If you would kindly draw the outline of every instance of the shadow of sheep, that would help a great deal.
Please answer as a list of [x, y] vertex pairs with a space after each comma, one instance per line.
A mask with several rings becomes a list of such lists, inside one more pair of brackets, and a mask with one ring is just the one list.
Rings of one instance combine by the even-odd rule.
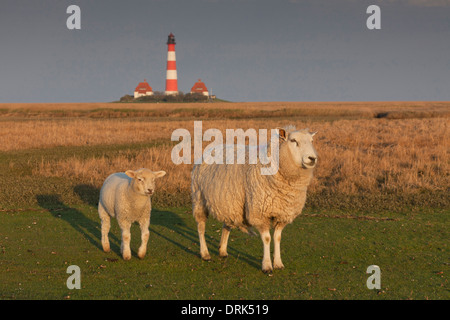
[[36, 195], [37, 202], [41, 208], [48, 210], [54, 217], [65, 221], [97, 248], [102, 249], [101, 240], [100, 226], [99, 222], [94, 221], [89, 218], [79, 210], [66, 205], [60, 199], [59, 195], [44, 195]]

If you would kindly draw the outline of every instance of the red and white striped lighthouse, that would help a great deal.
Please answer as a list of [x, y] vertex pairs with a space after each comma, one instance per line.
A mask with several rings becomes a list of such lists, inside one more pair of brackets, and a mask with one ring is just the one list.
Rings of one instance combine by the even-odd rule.
[[166, 85], [165, 94], [168, 95], [178, 95], [177, 73], [176, 66], [175, 41], [175, 36], [171, 33], [169, 34], [167, 43], [168, 47], [167, 65], [166, 78]]

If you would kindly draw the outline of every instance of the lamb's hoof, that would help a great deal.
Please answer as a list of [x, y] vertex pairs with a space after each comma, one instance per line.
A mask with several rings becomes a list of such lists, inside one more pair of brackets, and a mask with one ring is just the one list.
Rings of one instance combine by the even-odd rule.
[[222, 258], [227, 258], [228, 257], [228, 253], [224, 252], [226, 253], [220, 253], [219, 251], [219, 256]]
[[284, 269], [285, 268], [283, 264], [281, 263], [278, 264], [274, 263], [274, 269]]

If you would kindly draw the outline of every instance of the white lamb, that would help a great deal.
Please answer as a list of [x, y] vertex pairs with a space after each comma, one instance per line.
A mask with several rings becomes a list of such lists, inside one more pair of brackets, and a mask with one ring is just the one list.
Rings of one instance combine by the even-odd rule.
[[[284, 268], [280, 254], [280, 248], [281, 234], [284, 227], [291, 222], [302, 212], [306, 199], [306, 192], [312, 178], [314, 168], [317, 162], [317, 154], [312, 143], [314, 134], [306, 130], [297, 130], [292, 125], [283, 129], [279, 128], [280, 143], [279, 152], [279, 171], [273, 175], [261, 175], [262, 164], [209, 164], [204, 163], [195, 165], [192, 171], [192, 191], [193, 215], [197, 222], [200, 244], [200, 252], [202, 259], [209, 260], [210, 256], [205, 239], [205, 224], [209, 214], [223, 223], [222, 234], [219, 247], [219, 253], [221, 257], [227, 257], [227, 243], [231, 228], [236, 227], [247, 232], [249, 227], [255, 227], [260, 233], [264, 248], [262, 267], [263, 272], [270, 272], [274, 269]], [[273, 268], [270, 256], [270, 227], [274, 227], [274, 259]]]
[[151, 210], [151, 201], [150, 196], [154, 193], [155, 187], [155, 179], [162, 177], [167, 173], [163, 171], [154, 172], [148, 169], [143, 168], [136, 171], [129, 170], [124, 173], [115, 173], [110, 175], [105, 181], [100, 191], [100, 197], [98, 206], [98, 210], [101, 221], [102, 243], [103, 251], [110, 252], [110, 245], [108, 235], [110, 228], [110, 217], [116, 217], [122, 232], [121, 252], [124, 260], [131, 260], [130, 239], [131, 239], [130, 230], [131, 224], [137, 221], [139, 223], [141, 231], [141, 244], [138, 251], [138, 258], [145, 258], [149, 236], [149, 230]]

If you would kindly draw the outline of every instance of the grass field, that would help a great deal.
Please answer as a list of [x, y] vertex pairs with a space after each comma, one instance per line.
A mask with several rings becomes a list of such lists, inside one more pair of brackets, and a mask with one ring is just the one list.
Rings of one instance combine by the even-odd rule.
[[[450, 201], [448, 195], [450, 183], [449, 166], [450, 139], [449, 128], [450, 102], [317, 103], [273, 103], [163, 104], [0, 104], [0, 299], [450, 299], [448, 277], [450, 260], [448, 252]], [[261, 273], [262, 245], [260, 239], [235, 231], [231, 232], [228, 259], [218, 257], [221, 224], [211, 219], [207, 226], [207, 239], [213, 261], [207, 262], [200, 260], [196, 226], [191, 214], [189, 191], [190, 165], [175, 166], [170, 160], [172, 130], [185, 128], [192, 132], [194, 120], [203, 120], [203, 131], [209, 128], [270, 128], [290, 123], [319, 132], [315, 138], [319, 161], [303, 215], [284, 230], [281, 250], [285, 268], [268, 275]], [[136, 254], [140, 239], [138, 225], [132, 227], [132, 261], [122, 261], [120, 254], [120, 232], [115, 220], [110, 235], [113, 252], [106, 254], [101, 250], [100, 223], [96, 209], [100, 185], [109, 173], [141, 167], [166, 170], [168, 175], [160, 180], [154, 197], [147, 258], [139, 260]], [[66, 268], [76, 264], [81, 268], [82, 290], [68, 290]], [[366, 268], [377, 264], [381, 269], [381, 290], [368, 290]]]

